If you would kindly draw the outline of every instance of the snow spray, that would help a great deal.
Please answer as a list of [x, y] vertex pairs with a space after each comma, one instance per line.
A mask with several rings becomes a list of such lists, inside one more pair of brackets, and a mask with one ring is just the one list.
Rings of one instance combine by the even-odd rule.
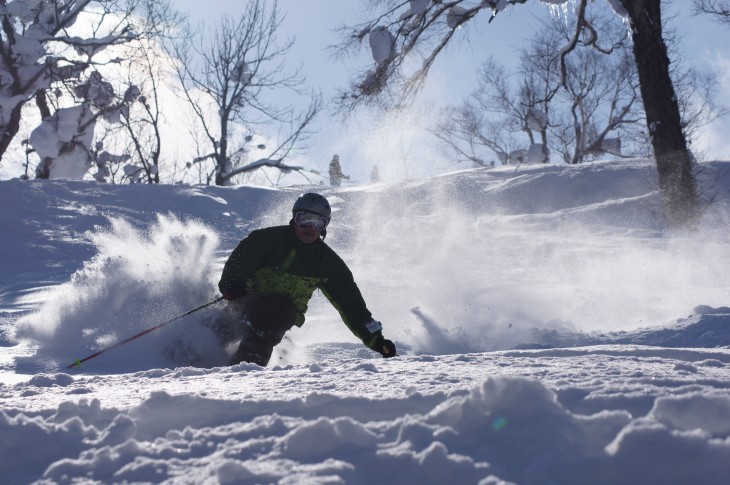
[[541, 165], [458, 172], [425, 180], [394, 183], [337, 192], [332, 202], [336, 208], [327, 239], [348, 263], [375, 318], [381, 320], [388, 337], [412, 346], [413, 351], [428, 353], [460, 353], [510, 349], [518, 346], [545, 343], [554, 335], [607, 333], [667, 324], [691, 314], [696, 305], [726, 306], [730, 261], [725, 254], [730, 237], [727, 233], [727, 210], [717, 203], [695, 232], [668, 233], [663, 223], [654, 183], [655, 166], [641, 162], [604, 162], [573, 168]]
[[[111, 219], [109, 227], [98, 229], [88, 235], [97, 252], [68, 282], [48, 290], [45, 301], [38, 311], [18, 321], [15, 338], [29, 340], [38, 346], [35, 358], [47, 358], [62, 363], [104, 348], [150, 326], [149, 322], [164, 321], [215, 296], [220, 268], [215, 265], [219, 238], [213, 230], [194, 220], [182, 221], [173, 216], [158, 216], [157, 221], [144, 231], [121, 218]], [[226, 357], [211, 331], [203, 323], [211, 317], [213, 310], [205, 310], [186, 320], [185, 325], [172, 326], [117, 350], [112, 358], [98, 359], [94, 368], [116, 372], [191, 364], [211, 366], [225, 364]]]

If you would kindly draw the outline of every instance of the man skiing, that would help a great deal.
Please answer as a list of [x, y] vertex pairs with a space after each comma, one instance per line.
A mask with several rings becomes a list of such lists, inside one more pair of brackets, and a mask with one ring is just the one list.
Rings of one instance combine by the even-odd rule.
[[229, 301], [229, 309], [239, 318], [245, 329], [243, 338], [230, 363], [251, 362], [263, 366], [268, 364], [274, 347], [281, 341], [285, 333], [295, 325], [300, 326], [304, 323], [308, 303], [315, 289], [320, 289], [338, 311], [347, 327], [368, 347], [387, 358], [397, 355], [393, 342], [383, 337], [381, 323], [373, 319], [347, 265], [324, 241], [332, 210], [326, 198], [316, 193], [306, 193], [297, 198], [292, 210], [292, 218], [288, 225], [271, 227], [253, 231], [237, 245], [225, 265], [218, 287], [225, 299]]
[[343, 178], [348, 180], [351, 178], [348, 176], [343, 174], [339, 160], [339, 156], [336, 154], [334, 154], [329, 166], [329, 171], [330, 181], [332, 186], [340, 186]]

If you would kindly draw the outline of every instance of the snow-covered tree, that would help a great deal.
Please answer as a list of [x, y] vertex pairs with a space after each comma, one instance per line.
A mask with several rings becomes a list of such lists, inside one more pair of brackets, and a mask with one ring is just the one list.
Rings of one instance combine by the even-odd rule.
[[36, 176], [43, 179], [52, 178], [81, 179], [95, 164], [99, 170], [94, 176], [102, 182], [107, 178], [109, 169], [107, 164], [124, 160], [128, 158], [121, 155], [113, 155], [107, 152], [95, 153], [92, 149], [95, 128], [98, 120], [102, 117], [111, 122], [119, 122], [121, 116], [129, 110], [129, 105], [138, 99], [140, 92], [136, 86], [130, 86], [125, 92], [120, 101], [117, 101], [112, 85], [103, 79], [99, 72], [93, 71], [85, 82], [76, 86], [74, 92], [80, 103], [71, 107], [57, 109], [51, 116], [44, 118], [40, 125], [31, 132], [29, 140], [41, 160], [36, 169]]
[[284, 59], [293, 41], [279, 42], [277, 36], [282, 20], [277, 1], [253, 0], [246, 3], [243, 11], [236, 19], [226, 15], [212, 30], [192, 34], [187, 41], [176, 44], [173, 50], [179, 66], [178, 74], [183, 88], [183, 97], [188, 101], [202, 129], [204, 142], [200, 146], [201, 153], [192, 161], [193, 165], [208, 167], [211, 160], [212, 168], [203, 170], [208, 183], [213, 182], [217, 185], [229, 185], [237, 174], [256, 169], [259, 165], [249, 163], [252, 149], [251, 143], [259, 127], [265, 125], [283, 127], [288, 130], [280, 144], [261, 160], [279, 161], [263, 164], [282, 168], [281, 162], [295, 145], [306, 137], [308, 126], [322, 107], [321, 96], [313, 96], [307, 112], [297, 113], [290, 107], [283, 108], [269, 101], [273, 93], [288, 90], [296, 91], [305, 82], [299, 71], [287, 72], [284, 68]]
[[[356, 25], [342, 28], [346, 35], [344, 47], [359, 45], [378, 28], [378, 39], [385, 38], [381, 29], [386, 28], [392, 38], [387, 55], [382, 53], [383, 43], [379, 43], [378, 58], [371, 69], [361, 75], [341, 97], [343, 109], [350, 110], [362, 103], [377, 100], [393, 103], [409, 99], [417, 92], [438, 56], [454, 38], [458, 28], [476, 17], [499, 21], [500, 13], [508, 7], [527, 3], [528, 0], [483, 0], [477, 3], [470, 0], [431, 1], [372, 0], [376, 7], [369, 21]], [[694, 159], [689, 149], [683, 128], [677, 96], [670, 75], [668, 54], [663, 35], [662, 0], [606, 0], [616, 13], [628, 20], [645, 112], [645, 118], [657, 166], [660, 191], [668, 223], [672, 226], [683, 226], [694, 220], [700, 208], [693, 168]], [[564, 5], [573, 11], [572, 19], [573, 33], [569, 42], [560, 50], [561, 70], [564, 80], [568, 74], [566, 60], [580, 43], [602, 49], [599, 32], [585, 15], [591, 0], [540, 0], [551, 5]], [[409, 71], [409, 59], [424, 59], [416, 69]]]
[[[19, 131], [25, 105], [34, 98], [43, 121], [31, 134], [30, 143], [42, 159], [36, 170], [39, 177], [81, 177], [93, 164], [91, 160], [95, 121], [101, 116], [113, 119], [123, 107], [136, 99], [135, 88], [129, 87], [115, 100], [111, 87], [96, 68], [101, 65], [118, 61], [104, 56], [103, 51], [110, 46], [126, 43], [142, 34], [132, 27], [134, 17], [140, 11], [156, 7], [155, 0], [0, 0], [0, 21], [3, 25], [0, 40], [0, 158], [4, 154]], [[62, 166], [69, 163], [74, 166]]]

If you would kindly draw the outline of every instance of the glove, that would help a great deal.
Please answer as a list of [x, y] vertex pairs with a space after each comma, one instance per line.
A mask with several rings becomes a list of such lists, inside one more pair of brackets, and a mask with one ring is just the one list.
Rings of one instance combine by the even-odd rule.
[[379, 353], [385, 358], [396, 357], [396, 348], [393, 342], [380, 336], [376, 341], [372, 348], [374, 350]]
[[233, 282], [225, 287], [221, 287], [219, 288], [221, 292], [224, 299], [229, 301], [234, 300], [241, 297], [247, 295], [246, 286], [244, 282]]

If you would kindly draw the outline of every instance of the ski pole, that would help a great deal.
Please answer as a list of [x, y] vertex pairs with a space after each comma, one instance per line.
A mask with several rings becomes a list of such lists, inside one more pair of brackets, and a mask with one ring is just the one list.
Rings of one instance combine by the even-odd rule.
[[129, 342], [154, 331], [193, 313], [212, 305], [222, 300], [224, 297], [220, 297], [195, 308], [162, 323], [141, 332], [113, 345], [107, 348], [101, 350], [82, 359], [78, 359], [66, 367], [67, 369], [75, 366], [80, 367], [82, 363]]

